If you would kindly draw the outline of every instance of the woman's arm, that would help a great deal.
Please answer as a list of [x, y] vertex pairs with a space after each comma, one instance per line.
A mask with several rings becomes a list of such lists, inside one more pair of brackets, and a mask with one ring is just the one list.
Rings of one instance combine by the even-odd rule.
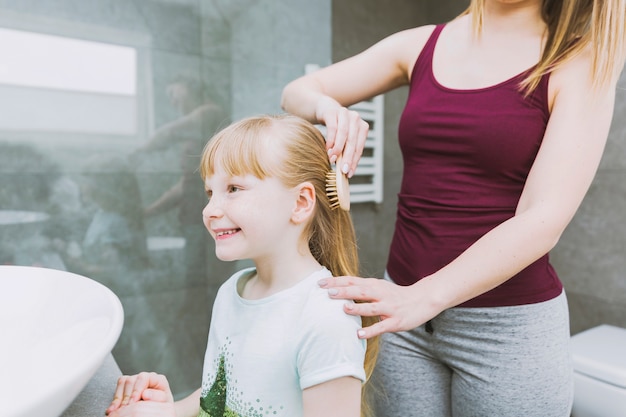
[[223, 121], [224, 115], [222, 109], [213, 103], [205, 103], [187, 114], [183, 115], [175, 120], [165, 124], [157, 129], [152, 135], [147, 142], [138, 148], [135, 153], [147, 151], [153, 151], [165, 148], [174, 144], [183, 142], [187, 140], [196, 140], [205, 136], [212, 134]]
[[319, 384], [303, 390], [303, 404], [304, 412], [303, 417], [359, 417], [361, 406], [361, 381], [352, 377], [342, 377]]
[[182, 177], [177, 183], [163, 193], [159, 198], [144, 209], [143, 213], [145, 217], [151, 217], [168, 211], [180, 205], [183, 199], [184, 180]]
[[526, 182], [515, 216], [491, 230], [444, 268], [408, 287], [400, 287], [382, 280], [345, 277], [327, 281], [331, 297], [370, 301], [366, 303], [346, 305], [346, 311], [358, 315], [381, 315], [382, 321], [359, 332], [360, 336], [367, 338], [385, 332], [411, 329], [436, 316], [439, 312], [473, 298], [497, 286], [520, 271], [553, 248], [578, 208], [591, 183], [601, 159], [612, 117], [615, 93], [615, 82], [601, 90], [592, 91], [589, 54], [584, 54], [570, 61], [551, 76], [551, 88], [553, 92], [552, 111], [543, 142]]
[[367, 123], [362, 120], [357, 112], [347, 110], [348, 106], [408, 83], [414, 62], [433, 30], [433, 25], [398, 32], [386, 38], [359, 54], [294, 80], [284, 88], [281, 101], [282, 108], [286, 111], [304, 118], [313, 123], [320, 123], [327, 126], [326, 140], [332, 162], [341, 154], [346, 165], [345, 173], [353, 174], [362, 153], [368, 129]]

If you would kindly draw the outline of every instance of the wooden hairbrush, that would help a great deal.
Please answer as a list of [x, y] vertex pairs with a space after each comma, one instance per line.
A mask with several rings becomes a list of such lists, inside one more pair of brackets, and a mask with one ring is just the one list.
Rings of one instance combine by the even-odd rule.
[[345, 211], [349, 211], [350, 207], [350, 199], [349, 184], [347, 176], [338, 168], [342, 166], [341, 161], [341, 157], [338, 157], [335, 165], [335, 169], [331, 169], [327, 174], [326, 179], [326, 192], [330, 202], [331, 209], [340, 208]]

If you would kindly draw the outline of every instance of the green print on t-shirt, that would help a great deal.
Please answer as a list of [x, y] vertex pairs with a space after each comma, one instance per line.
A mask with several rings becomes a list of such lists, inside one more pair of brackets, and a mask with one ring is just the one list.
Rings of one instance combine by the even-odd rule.
[[225, 368], [225, 359], [223, 353], [219, 359], [219, 365], [215, 381], [207, 393], [201, 397], [200, 402], [201, 409], [199, 417], [227, 417], [225, 416], [242, 417], [227, 408], [226, 404], [227, 392], [227, 378]]
[[[277, 415], [277, 411], [271, 406], [265, 409], [262, 406], [254, 407], [249, 403], [243, 404], [241, 400], [231, 398], [231, 403], [237, 405], [241, 410], [245, 410], [244, 414], [240, 414], [228, 407], [227, 403], [228, 395], [228, 374], [225, 353], [219, 355], [219, 362], [217, 372], [213, 383], [210, 389], [200, 397], [200, 412], [197, 417], [261, 417]], [[260, 403], [259, 399], [256, 403]]]

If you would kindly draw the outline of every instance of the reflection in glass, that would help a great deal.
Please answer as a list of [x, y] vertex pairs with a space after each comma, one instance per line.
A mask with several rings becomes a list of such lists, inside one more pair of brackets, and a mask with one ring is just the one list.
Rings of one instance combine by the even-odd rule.
[[137, 129], [136, 89], [137, 57], [134, 48], [98, 42], [94, 42], [30, 32], [0, 28], [0, 56], [4, 57], [0, 68], [0, 112], [5, 116], [0, 119], [0, 129], [34, 131], [64, 131], [136, 135]]
[[[58, 0], [33, 2], [0, 2], [0, 159], [0, 263], [43, 266], [80, 273], [105, 284], [116, 293], [124, 305], [125, 320], [123, 332], [112, 353], [124, 374], [150, 370], [166, 374], [177, 398], [195, 390], [200, 382], [213, 298], [220, 284], [240, 265], [218, 261], [200, 214], [207, 200], [197, 169], [203, 146], [216, 130], [245, 115], [278, 112], [280, 89], [288, 81], [301, 73], [304, 62], [323, 62], [329, 55], [328, 34], [318, 29], [316, 19], [328, 22], [330, 2], [255, 0], [151, 0], [147, 1], [99, 0], [88, 2]], [[315, 40], [305, 50], [296, 42], [298, 31]], [[295, 23], [301, 15], [302, 25]]]

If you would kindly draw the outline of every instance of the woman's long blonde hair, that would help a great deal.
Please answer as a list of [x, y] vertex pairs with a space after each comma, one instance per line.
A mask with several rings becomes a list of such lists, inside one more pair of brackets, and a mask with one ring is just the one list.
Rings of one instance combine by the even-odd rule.
[[[250, 174], [260, 178], [272, 177], [280, 179], [286, 187], [291, 188], [306, 181], [314, 185], [316, 201], [315, 214], [305, 230], [303, 238], [307, 240], [311, 252], [317, 261], [328, 268], [334, 276], [350, 275], [358, 276], [359, 268], [356, 237], [350, 213], [339, 209], [332, 209], [330, 200], [326, 192], [326, 176], [331, 168], [325, 146], [325, 141], [319, 130], [310, 123], [296, 116], [284, 114], [250, 117], [234, 123], [216, 134], [207, 144], [201, 158], [200, 173], [203, 179], [213, 174], [217, 160], [228, 175], [235, 176]], [[368, 340], [364, 366], [368, 380], [373, 369], [378, 349], [378, 339], [374, 338]], [[362, 323], [364, 327], [374, 323], [378, 318], [362, 317]]]
[[[599, 88], [617, 81], [626, 61], [626, 0], [542, 0], [542, 17], [547, 26], [545, 45], [540, 60], [520, 86], [529, 92], [535, 89], [543, 75], [550, 72], [578, 54], [584, 49], [591, 45], [592, 55], [591, 72], [594, 87]], [[471, 15], [475, 32], [478, 36], [482, 30], [484, 14], [484, 0], [472, 0], [470, 6], [462, 13]]]

